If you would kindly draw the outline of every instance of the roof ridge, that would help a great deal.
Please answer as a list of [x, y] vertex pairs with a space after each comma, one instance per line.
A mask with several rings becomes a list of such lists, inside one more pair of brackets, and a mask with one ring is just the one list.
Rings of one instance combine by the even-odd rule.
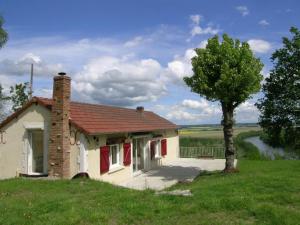
[[[90, 103], [81, 102], [77, 101], [72, 101], [71, 99], [71, 103], [80, 104], [95, 106], [100, 106], [109, 107], [121, 109], [134, 110], [134, 111], [137, 109], [124, 107], [119, 106], [109, 105], [102, 104]], [[51, 101], [53, 100], [52, 98], [48, 98], [35, 96], [32, 98], [42, 99]], [[150, 112], [155, 113], [149, 110], [145, 110], [144, 112]]]
[[[87, 103], [75, 102], [71, 101], [72, 104], [79, 104], [71, 109], [70, 122], [78, 129], [88, 134], [112, 133], [133, 132], [146, 132], [167, 129], [178, 129], [177, 125], [168, 120], [161, 116], [151, 111], [145, 111], [144, 116], [139, 116], [136, 110], [128, 108]], [[34, 104], [39, 104], [51, 110], [52, 103], [53, 99], [35, 96], [23, 106], [23, 107], [12, 114], [0, 123], [0, 129], [1, 129], [12, 120], [17, 117]], [[108, 107], [104, 110], [100, 109], [104, 107]], [[112, 113], [117, 113], [118, 116], [113, 115]], [[95, 106], [95, 108], [87, 107], [89, 106]], [[100, 116], [95, 117], [95, 113]], [[117, 110], [122, 109], [122, 112]], [[78, 107], [81, 105], [83, 107]]]

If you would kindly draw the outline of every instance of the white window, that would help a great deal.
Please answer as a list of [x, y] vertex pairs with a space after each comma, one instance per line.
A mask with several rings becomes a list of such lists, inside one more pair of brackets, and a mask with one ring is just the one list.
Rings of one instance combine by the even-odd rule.
[[116, 145], [112, 145], [108, 146], [110, 147], [110, 154], [109, 159], [110, 163], [110, 167], [113, 167], [120, 166], [120, 148], [118, 144], [114, 144]]
[[161, 141], [159, 140], [156, 141], [155, 152], [155, 158], [160, 158], [161, 156]]

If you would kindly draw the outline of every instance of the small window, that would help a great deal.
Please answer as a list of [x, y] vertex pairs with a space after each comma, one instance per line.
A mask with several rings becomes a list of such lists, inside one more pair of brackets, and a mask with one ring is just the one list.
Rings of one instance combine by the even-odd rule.
[[110, 145], [110, 158], [109, 156], [110, 163], [110, 167], [112, 167], [119, 166], [120, 164], [120, 149], [118, 144], [114, 145]]
[[156, 141], [155, 154], [155, 158], [160, 158], [161, 156], [161, 141], [159, 140]]

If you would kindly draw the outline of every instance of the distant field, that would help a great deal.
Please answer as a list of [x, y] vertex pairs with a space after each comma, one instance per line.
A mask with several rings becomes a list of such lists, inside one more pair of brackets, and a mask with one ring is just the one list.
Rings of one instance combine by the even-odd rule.
[[[179, 130], [180, 140], [180, 156], [186, 158], [195, 158], [207, 156], [212, 156], [215, 158], [224, 158], [224, 150], [223, 128], [218, 125], [204, 126], [198, 125], [200, 126], [186, 126]], [[236, 157], [240, 158], [255, 159], [259, 159], [263, 158], [256, 147], [249, 143], [243, 141], [244, 138], [252, 136], [259, 136], [262, 129], [258, 126], [254, 124], [248, 125], [240, 125], [240, 124], [234, 127], [234, 143], [236, 150]]]
[[[194, 137], [205, 138], [222, 139], [223, 137], [223, 131], [221, 126], [191, 126], [179, 130], [179, 133], [180, 137]], [[259, 131], [262, 129], [258, 126], [252, 125], [254, 126], [238, 126], [234, 127], [234, 136], [236, 136], [241, 133], [243, 132], [254, 131]]]

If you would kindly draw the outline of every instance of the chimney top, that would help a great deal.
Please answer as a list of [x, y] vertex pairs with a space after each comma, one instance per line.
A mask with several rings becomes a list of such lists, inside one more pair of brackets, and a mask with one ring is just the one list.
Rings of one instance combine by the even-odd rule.
[[63, 76], [67, 75], [66, 74], [65, 72], [59, 72], [58, 75]]
[[138, 106], [136, 109], [136, 111], [141, 113], [144, 112], [144, 107], [142, 106]]

